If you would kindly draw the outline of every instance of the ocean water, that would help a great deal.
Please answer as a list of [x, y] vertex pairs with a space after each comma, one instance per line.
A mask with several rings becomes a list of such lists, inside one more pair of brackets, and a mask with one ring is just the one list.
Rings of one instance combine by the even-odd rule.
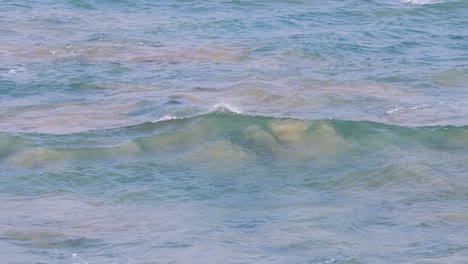
[[464, 0], [205, 0], [137, 0], [68, 0], [20, 1], [0, 0], [0, 263], [71, 263], [76, 264], [125, 263], [311, 263], [315, 264], [402, 263], [411, 264], [468, 263], [468, 1]]

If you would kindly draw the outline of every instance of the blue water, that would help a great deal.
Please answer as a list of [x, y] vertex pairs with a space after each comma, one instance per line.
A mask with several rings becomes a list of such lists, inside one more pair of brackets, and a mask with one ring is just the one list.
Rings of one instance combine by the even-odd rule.
[[434, 0], [310, 1], [302, 0], [236, 1], [128, 1], [120, 0], [14, 1], [0, 0], [0, 235], [0, 263], [348, 263], [468, 263], [468, 1]]

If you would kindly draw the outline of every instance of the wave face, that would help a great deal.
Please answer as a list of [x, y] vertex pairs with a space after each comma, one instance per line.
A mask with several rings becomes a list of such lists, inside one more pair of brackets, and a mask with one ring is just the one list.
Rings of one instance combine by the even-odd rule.
[[464, 0], [344, 0], [340, 1], [286, 0], [181, 1], [73, 0], [16, 1], [0, 0], [0, 143], [0, 263], [317, 263], [468, 263], [467, 165], [468, 161], [468, 2]]
[[[466, 235], [459, 231], [468, 218], [463, 210], [467, 196], [468, 127], [403, 127], [365, 121], [309, 120], [252, 116], [221, 110], [189, 118], [160, 120], [127, 127], [58, 136], [43, 134], [4, 134], [0, 136], [1, 193], [3, 202], [0, 209], [10, 216], [2, 221], [2, 245], [11, 248], [10, 253], [2, 258], [16, 257], [26, 249], [30, 251], [23, 259], [45, 258], [52, 262], [59, 257], [75, 261], [107, 260], [143, 262], [154, 257], [184, 262], [195, 255], [210, 261], [236, 257], [254, 263], [268, 257], [275, 264], [284, 260], [343, 263], [384, 261], [389, 256], [399, 261], [424, 261], [428, 259], [457, 260], [465, 257], [450, 253], [455, 248], [464, 248]], [[454, 234], [447, 240], [439, 240], [445, 234]], [[426, 252], [425, 258], [411, 251]], [[30, 216], [26, 224], [21, 217]], [[102, 256], [103, 251], [115, 256]], [[28, 227], [32, 221], [38, 227]], [[212, 249], [217, 253], [204, 254]], [[369, 252], [369, 245], [376, 250]]]

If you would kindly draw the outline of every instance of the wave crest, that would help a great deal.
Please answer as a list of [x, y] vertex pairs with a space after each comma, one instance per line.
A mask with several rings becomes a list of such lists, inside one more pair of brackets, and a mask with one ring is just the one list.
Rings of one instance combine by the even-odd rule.
[[229, 112], [239, 114], [244, 114], [244, 112], [231, 104], [230, 104], [223, 101], [219, 103], [215, 105], [214, 105], [208, 113], [215, 112]]

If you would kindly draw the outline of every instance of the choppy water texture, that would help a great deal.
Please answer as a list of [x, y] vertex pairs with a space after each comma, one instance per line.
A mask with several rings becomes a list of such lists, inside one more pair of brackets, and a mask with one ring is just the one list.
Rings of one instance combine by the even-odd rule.
[[226, 1], [128, 1], [122, 0], [0, 1], [0, 263], [222, 263], [468, 263], [468, 0], [423, 0], [319, 1], [298, 0]]

